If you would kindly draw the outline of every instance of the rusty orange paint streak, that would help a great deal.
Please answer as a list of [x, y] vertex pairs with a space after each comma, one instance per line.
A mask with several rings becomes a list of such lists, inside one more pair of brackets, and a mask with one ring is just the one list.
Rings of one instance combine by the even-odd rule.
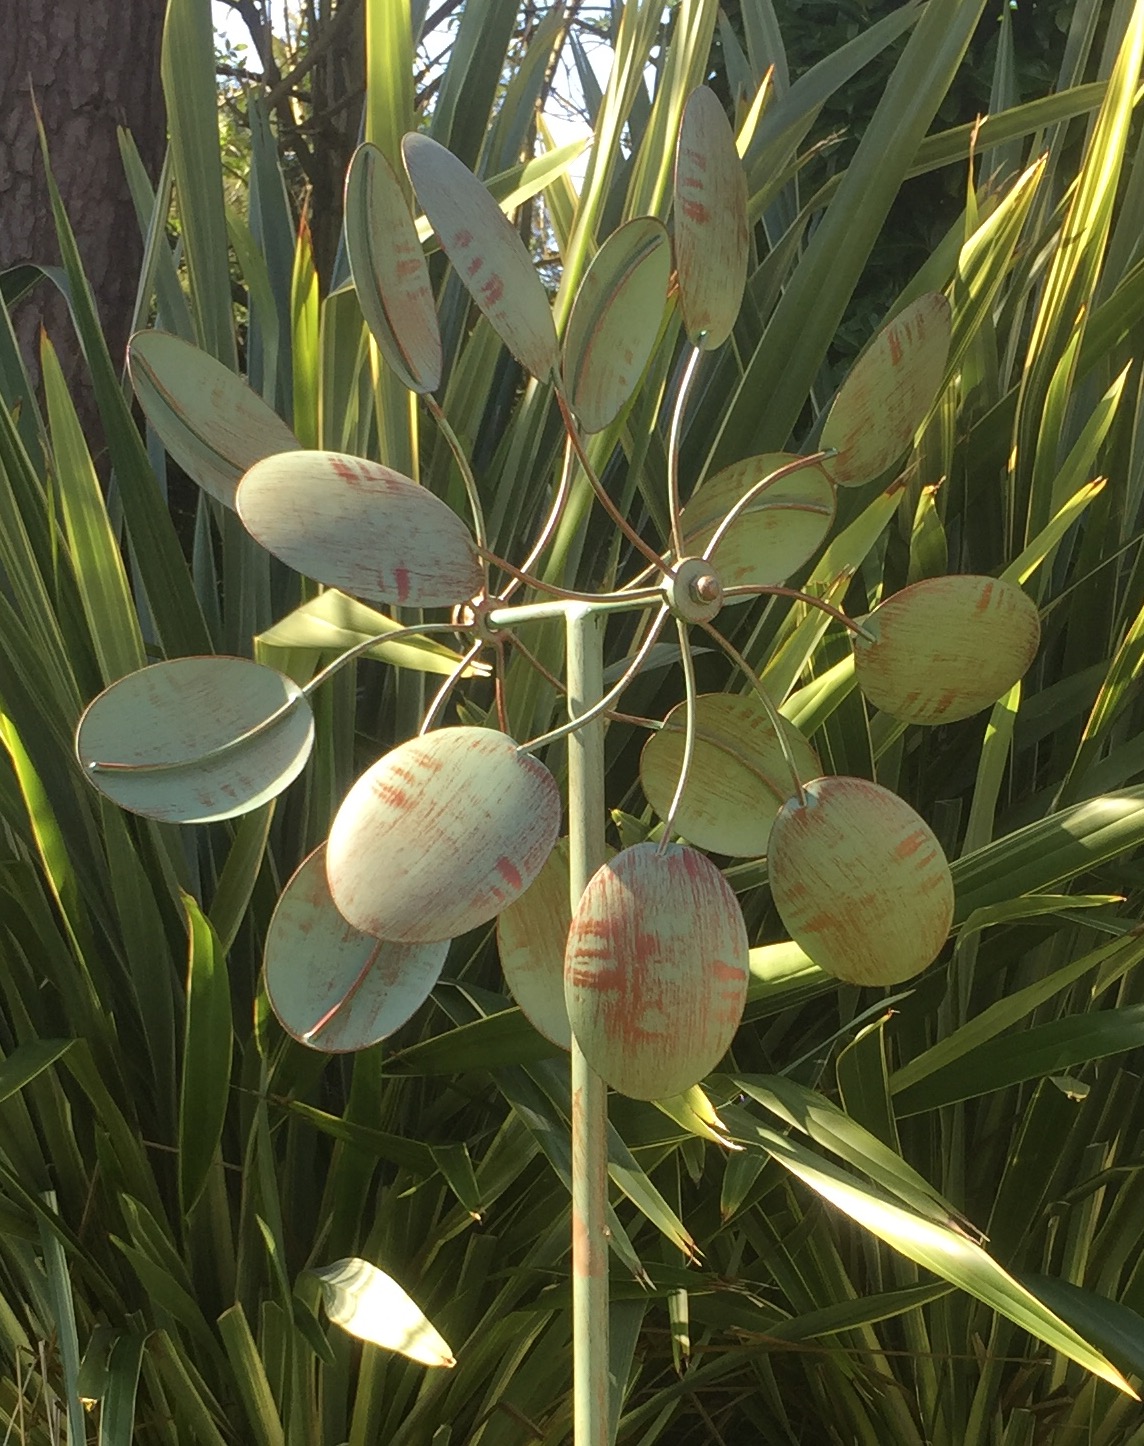
[[398, 786], [380, 779], [375, 782], [374, 793], [379, 802], [399, 811], [406, 811], [411, 805], [408, 793]]
[[502, 855], [497, 859], [496, 870], [511, 888], [518, 890], [522, 888], [522, 880], [519, 871], [513, 862], [506, 856]]
[[698, 225], [706, 225], [709, 219], [709, 211], [703, 203], [688, 199], [683, 202], [683, 209], [688, 218]]

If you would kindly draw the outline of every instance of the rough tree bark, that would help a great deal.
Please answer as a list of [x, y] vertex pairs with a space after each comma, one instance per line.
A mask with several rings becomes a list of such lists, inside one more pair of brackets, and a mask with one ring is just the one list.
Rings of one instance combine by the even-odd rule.
[[[76, 235], [113, 359], [123, 358], [143, 247], [119, 157], [116, 129], [121, 124], [131, 130], [152, 179], [157, 178], [165, 141], [165, 114], [158, 66], [165, 0], [0, 0], [0, 269], [24, 262], [55, 264], [60, 260], [47, 197], [31, 98], [33, 93], [42, 115], [55, 174]], [[93, 445], [100, 443], [71, 325], [61, 298], [44, 282], [19, 306], [15, 320], [23, 354], [38, 377], [38, 333], [42, 324], [58, 350]]]

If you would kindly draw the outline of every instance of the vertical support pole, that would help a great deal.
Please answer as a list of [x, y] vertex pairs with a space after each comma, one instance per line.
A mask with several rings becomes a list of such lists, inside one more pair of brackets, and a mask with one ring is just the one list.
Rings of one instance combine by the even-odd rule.
[[[572, 1250], [574, 1446], [609, 1446], [609, 1293], [606, 1221], [607, 1181], [606, 1133], [607, 1119], [606, 1085], [590, 1068], [574, 1038], [571, 1053], [572, 1129]], [[574, 910], [589, 879], [605, 861], [603, 717], [597, 718], [568, 737], [570, 893]], [[570, 717], [581, 714], [603, 696], [603, 616], [589, 605], [573, 603], [566, 608], [566, 674]]]

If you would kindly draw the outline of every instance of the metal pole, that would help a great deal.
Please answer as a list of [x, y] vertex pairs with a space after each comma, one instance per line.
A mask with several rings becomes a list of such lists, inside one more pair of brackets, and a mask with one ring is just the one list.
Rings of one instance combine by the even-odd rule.
[[[605, 1083], [592, 1071], [573, 1038], [571, 1054], [572, 1122], [572, 1256], [574, 1427], [574, 1446], [609, 1446], [609, 1294], [606, 1219], [607, 1187], [607, 1105]], [[603, 717], [599, 717], [568, 737], [570, 895], [574, 910], [589, 879], [605, 861]], [[603, 616], [587, 604], [565, 603], [569, 716], [578, 716], [603, 696]]]

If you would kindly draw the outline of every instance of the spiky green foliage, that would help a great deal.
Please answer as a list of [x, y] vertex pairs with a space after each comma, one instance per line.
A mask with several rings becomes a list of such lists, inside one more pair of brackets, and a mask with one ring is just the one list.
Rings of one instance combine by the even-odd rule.
[[[982, 7], [937, 0], [896, 11], [753, 114], [768, 55], [756, 47], [736, 115], [756, 227], [747, 298], [730, 344], [704, 363], [687, 417], [683, 472], [689, 481], [750, 454], [811, 442], [828, 404], [827, 351], [904, 176], [974, 157], [964, 215], [896, 303], [942, 289], [953, 303], [954, 353], [941, 397], [901, 476], [844, 495], [838, 527], [803, 583], [856, 614], [946, 567], [1018, 580], [1039, 600], [1046, 640], [1034, 671], [982, 720], [927, 731], [866, 716], [849, 658], [815, 613], [783, 604], [743, 618], [732, 638], [831, 768], [897, 788], [930, 822], [954, 859], [956, 942], [911, 991], [886, 997], [837, 988], [782, 938], [759, 862], [728, 869], [752, 929], [754, 984], [729, 1076], [708, 1082], [725, 1128], [748, 1149], [727, 1153], [706, 1097], [613, 1107], [614, 1352], [620, 1441], [935, 1441], [1136, 1440], [1138, 1407], [927, 1272], [919, 1228], [913, 1254], [888, 1251], [819, 1203], [824, 1197], [904, 1245], [908, 1221], [987, 1232], [990, 1251], [1139, 1381], [1139, 1137], [1140, 941], [1132, 922], [1144, 814], [1136, 682], [1141, 621], [1139, 377], [1143, 173], [1132, 124], [1144, 6], [1079, 3], [1063, 89], [965, 130], [928, 134]], [[86, 786], [70, 744], [84, 702], [154, 654], [253, 653], [303, 682], [329, 653], [370, 635], [368, 617], [314, 612], [310, 586], [268, 559], [215, 501], [200, 504], [189, 568], [132, 420], [59, 215], [69, 294], [109, 437], [116, 489], [107, 506], [49, 348], [42, 416], [5, 333], [0, 338], [1, 974], [4, 1061], [0, 1066], [0, 1418], [15, 1439], [51, 1442], [60, 1411], [72, 1437], [121, 1442], [560, 1442], [569, 1434], [566, 1069], [508, 1002], [485, 936], [455, 945], [429, 1015], [350, 1064], [315, 1057], [281, 1035], [258, 984], [262, 943], [280, 885], [317, 842], [359, 767], [417, 726], [425, 674], [362, 662], [317, 705], [318, 746], [303, 785], [260, 813], [183, 834], [123, 815]], [[139, 193], [158, 323], [232, 365], [230, 260], [249, 287], [245, 375], [303, 443], [379, 457], [464, 511], [464, 489], [441, 435], [371, 351], [352, 289], [319, 298], [305, 234], [295, 243], [266, 128], [256, 131], [248, 214], [225, 213], [218, 184], [204, 4], [171, 0], [166, 70], [189, 304], [163, 231], [171, 192]], [[545, 67], [527, 56], [496, 115], [481, 46], [457, 47], [432, 138], [476, 161], [499, 196], [542, 197], [562, 261], [559, 325], [597, 248], [623, 218], [669, 214], [671, 155], [685, 97], [704, 75], [717, 7], [685, 0], [664, 31], [661, 5], [632, 1], [617, 13], [614, 63], [580, 189], [560, 156], [521, 166], [522, 127]], [[444, 267], [432, 271], [446, 346], [442, 410], [471, 450], [496, 552], [513, 556], [559, 474], [552, 396], [520, 373]], [[351, 1340], [320, 1317], [318, 1268], [357, 1255], [404, 1285], [454, 1350], [456, 1370], [433, 1370]], [[672, 375], [681, 321], [673, 314], [634, 405], [588, 444], [614, 498], [652, 534], [665, 529], [666, 447], [653, 422]], [[903, 55], [849, 167], [816, 196], [802, 191], [803, 138], [825, 98], [906, 33]], [[370, 4], [367, 136], [394, 163], [411, 114], [409, 6]], [[550, 582], [596, 586], [616, 575], [619, 547], [581, 477], [546, 567]], [[614, 732], [608, 789], [624, 844], [653, 826], [636, 785], [636, 748]], [[556, 716], [554, 689], [514, 661], [513, 728], [532, 733]], [[629, 707], [661, 715], [679, 696], [654, 672]], [[990, 167], [1009, 143], [1022, 146], [1021, 173], [994, 184]], [[479, 678], [464, 686], [464, 719], [477, 720], [492, 699]], [[538, 626], [532, 651], [559, 673], [559, 638]], [[486, 35], [512, 24], [516, 0], [490, 0]], [[706, 689], [733, 676], [711, 655], [698, 665]]]

